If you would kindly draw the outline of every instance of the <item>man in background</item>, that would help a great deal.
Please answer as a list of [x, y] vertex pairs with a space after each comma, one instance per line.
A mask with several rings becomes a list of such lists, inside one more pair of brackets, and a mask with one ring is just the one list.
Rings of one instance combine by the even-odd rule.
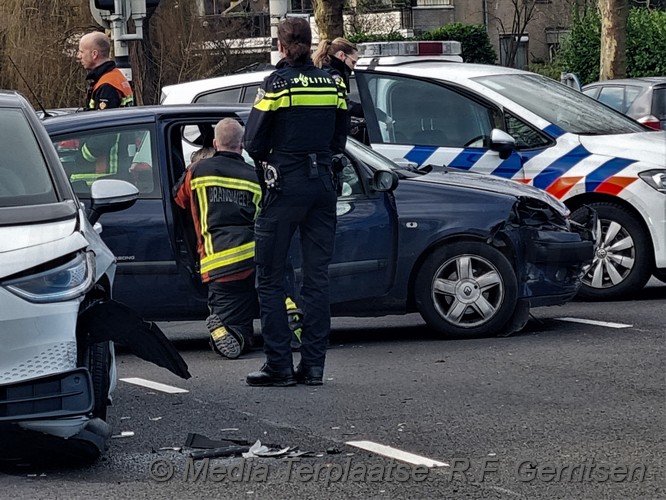
[[88, 73], [86, 78], [88, 83], [84, 110], [94, 110], [134, 106], [133, 92], [129, 83], [123, 74], [116, 66], [115, 62], [110, 59], [110, 41], [107, 35], [101, 32], [92, 32], [80, 37], [77, 60]]

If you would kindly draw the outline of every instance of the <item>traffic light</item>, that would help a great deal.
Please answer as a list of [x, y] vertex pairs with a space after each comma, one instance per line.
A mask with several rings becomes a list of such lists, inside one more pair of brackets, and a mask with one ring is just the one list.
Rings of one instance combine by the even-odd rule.
[[115, 1], [113, 0], [94, 0], [94, 4], [97, 9], [113, 12], [115, 11]]

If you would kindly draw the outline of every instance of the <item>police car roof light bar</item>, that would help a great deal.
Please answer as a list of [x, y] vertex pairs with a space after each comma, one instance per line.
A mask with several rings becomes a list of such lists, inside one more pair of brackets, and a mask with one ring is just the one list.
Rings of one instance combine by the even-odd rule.
[[362, 43], [358, 45], [359, 54], [363, 57], [400, 56], [454, 56], [462, 54], [461, 42], [455, 41], [408, 41], [406, 42], [382, 42]]

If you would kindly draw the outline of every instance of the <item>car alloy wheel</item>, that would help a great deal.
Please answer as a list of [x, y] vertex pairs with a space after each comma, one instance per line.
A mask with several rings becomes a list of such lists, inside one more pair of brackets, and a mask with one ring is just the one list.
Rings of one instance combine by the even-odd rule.
[[428, 324], [439, 332], [452, 337], [477, 337], [498, 334], [502, 332], [516, 306], [517, 300], [517, 289], [515, 273], [506, 257], [496, 249], [486, 244], [478, 242], [462, 242], [443, 247], [431, 255], [422, 268], [416, 283], [416, 297], [420, 312]]
[[[583, 284], [577, 296], [585, 299], [604, 300], [621, 298], [638, 291], [643, 287], [649, 278], [653, 267], [648, 235], [645, 230], [632, 214], [619, 205], [611, 203], [593, 203], [589, 206], [597, 211], [598, 218], [596, 232], [597, 236], [595, 253], [591, 264], [584, 268]], [[581, 212], [577, 211], [572, 214], [572, 219], [577, 220]]]

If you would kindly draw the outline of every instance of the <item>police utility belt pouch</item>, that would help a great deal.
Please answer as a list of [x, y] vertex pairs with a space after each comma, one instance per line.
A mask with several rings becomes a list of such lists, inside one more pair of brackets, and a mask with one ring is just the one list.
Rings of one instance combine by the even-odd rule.
[[319, 176], [318, 169], [317, 154], [315, 153], [310, 153], [312, 154], [308, 154], [309, 164], [309, 172], [308, 177], [311, 178], [315, 178]]

